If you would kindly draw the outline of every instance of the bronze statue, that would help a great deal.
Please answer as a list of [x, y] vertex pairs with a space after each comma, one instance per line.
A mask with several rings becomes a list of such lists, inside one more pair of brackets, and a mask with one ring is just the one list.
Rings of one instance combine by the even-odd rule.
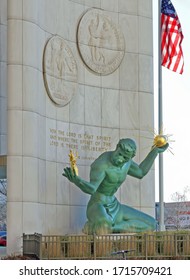
[[169, 146], [167, 142], [164, 142], [163, 145], [157, 145], [155, 141], [151, 150], [144, 160], [139, 164], [135, 163], [132, 159], [135, 155], [136, 151], [136, 144], [132, 139], [126, 138], [128, 139], [121, 139], [117, 145], [115, 150], [105, 152], [98, 157], [91, 165], [90, 176], [90, 182], [84, 180], [76, 174], [75, 170], [69, 167], [64, 168], [63, 176], [67, 178], [84, 192], [91, 195], [90, 199], [87, 206], [87, 218], [88, 220], [84, 227], [83, 232], [89, 234], [95, 233], [98, 234], [113, 233], [136, 232], [151, 231], [155, 230], [156, 224], [156, 220], [152, 217], [140, 211], [126, 205], [120, 203], [115, 196], [115, 194], [118, 189], [125, 180], [127, 175], [132, 176], [141, 180], [148, 172], [158, 154], [164, 152]]

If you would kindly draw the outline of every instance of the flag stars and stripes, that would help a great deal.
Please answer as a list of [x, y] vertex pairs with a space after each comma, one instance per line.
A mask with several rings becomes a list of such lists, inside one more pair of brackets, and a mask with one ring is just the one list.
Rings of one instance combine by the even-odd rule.
[[161, 7], [161, 50], [162, 60], [161, 62], [162, 66], [166, 67], [171, 70], [178, 73], [182, 74], [184, 65], [183, 53], [181, 45], [183, 39], [183, 35], [180, 22], [174, 7], [171, 2], [172, 1], [166, 0], [162, 0]]

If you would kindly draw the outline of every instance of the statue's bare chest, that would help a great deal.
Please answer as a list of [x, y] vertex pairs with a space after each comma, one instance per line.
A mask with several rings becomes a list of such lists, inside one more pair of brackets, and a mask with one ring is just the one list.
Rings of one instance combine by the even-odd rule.
[[110, 183], [111, 184], [121, 184], [126, 178], [130, 165], [128, 165], [126, 166], [121, 168], [117, 167], [111, 167], [106, 170], [106, 181]]

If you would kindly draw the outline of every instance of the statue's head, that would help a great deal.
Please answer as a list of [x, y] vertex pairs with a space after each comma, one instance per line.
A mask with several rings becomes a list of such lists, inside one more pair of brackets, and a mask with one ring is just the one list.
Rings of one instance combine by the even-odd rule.
[[111, 159], [112, 163], [116, 166], [121, 167], [126, 163], [132, 159], [135, 156], [136, 152], [136, 146], [135, 142], [131, 139], [127, 139], [129, 138], [125, 139], [121, 139], [118, 143], [116, 148], [111, 155]]
[[117, 149], [120, 148], [123, 152], [130, 153], [128, 152], [132, 153], [132, 159], [136, 154], [136, 149], [137, 149], [135, 141], [129, 138], [124, 138], [126, 139], [120, 139], [120, 140], [117, 145]]

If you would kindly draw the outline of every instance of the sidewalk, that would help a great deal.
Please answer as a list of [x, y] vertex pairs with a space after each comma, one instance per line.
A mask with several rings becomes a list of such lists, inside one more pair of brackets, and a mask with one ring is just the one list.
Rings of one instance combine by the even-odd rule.
[[5, 256], [6, 256], [6, 247], [0, 247], [0, 259]]

